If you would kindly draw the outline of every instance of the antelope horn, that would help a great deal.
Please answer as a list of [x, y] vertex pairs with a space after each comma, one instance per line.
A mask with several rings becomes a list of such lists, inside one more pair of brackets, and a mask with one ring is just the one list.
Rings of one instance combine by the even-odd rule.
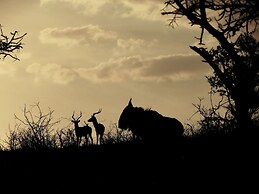
[[93, 116], [100, 113], [102, 110], [103, 109], [99, 109], [98, 112], [94, 113]]
[[80, 114], [78, 118], [76, 119], [79, 120], [82, 116], [82, 111], [80, 111]]
[[74, 117], [74, 110], [73, 112], [72, 119], [75, 120], [76, 120]]

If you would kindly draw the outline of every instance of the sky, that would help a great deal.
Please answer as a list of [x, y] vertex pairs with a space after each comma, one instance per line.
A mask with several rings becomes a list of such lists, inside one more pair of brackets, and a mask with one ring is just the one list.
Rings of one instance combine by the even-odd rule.
[[[0, 0], [0, 21], [5, 35], [17, 30], [20, 35], [27, 33], [23, 40], [23, 48], [16, 54], [20, 61], [14, 61], [10, 57], [0, 61], [0, 139], [4, 139], [10, 130], [14, 128], [15, 123], [14, 114], [23, 119], [23, 108], [39, 103], [43, 111], [54, 110], [54, 119], [60, 119], [63, 126], [71, 124], [70, 120], [73, 110], [77, 116], [81, 110], [83, 114], [81, 121], [85, 121], [95, 112], [102, 108], [102, 113], [97, 115], [97, 120], [105, 125], [107, 130], [111, 124], [116, 124], [123, 109], [131, 97], [133, 105], [153, 109], [164, 115], [179, 119], [184, 125], [191, 122], [190, 117], [197, 111], [193, 104], [199, 103], [198, 97], [208, 98], [209, 86], [205, 77], [211, 70], [208, 64], [202, 62], [202, 58], [188, 47], [197, 43], [197, 38], [200, 34], [200, 29], [190, 26], [185, 19], [178, 20], [178, 25], [173, 28], [168, 25], [170, 17], [161, 15], [161, 11], [164, 7], [164, 0], [127, 0], [121, 1], [115, 0]], [[210, 37], [204, 36], [205, 41], [209, 44], [214, 43]]]

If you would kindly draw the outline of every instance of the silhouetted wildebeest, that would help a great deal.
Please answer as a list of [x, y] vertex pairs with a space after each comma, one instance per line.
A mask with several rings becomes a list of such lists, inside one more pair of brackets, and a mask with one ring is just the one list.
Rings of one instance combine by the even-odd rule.
[[125, 130], [129, 130], [133, 133], [133, 137], [141, 138], [144, 142], [148, 142], [153, 144], [160, 143], [172, 143], [177, 142], [183, 138], [184, 128], [181, 122], [175, 118], [167, 117], [162, 115], [156, 111], [149, 109], [145, 109], [141, 107], [134, 107], [130, 98], [128, 105], [124, 109], [121, 114], [119, 118], [118, 125], [119, 128]]

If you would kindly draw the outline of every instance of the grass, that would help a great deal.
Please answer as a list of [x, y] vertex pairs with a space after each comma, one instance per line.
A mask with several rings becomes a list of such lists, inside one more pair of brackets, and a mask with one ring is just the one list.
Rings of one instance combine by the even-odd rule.
[[58, 193], [73, 192], [89, 193], [91, 189], [95, 194], [97, 191], [114, 192], [118, 191], [122, 193], [131, 191], [134, 192], [142, 190], [155, 192], [165, 190], [169, 193], [184, 193], [188, 191], [210, 191], [226, 191], [232, 189], [231, 194], [234, 190], [243, 188], [250, 189], [254, 189], [256, 185], [254, 177], [257, 176], [256, 170], [258, 165], [257, 160], [258, 149], [257, 148], [258, 141], [252, 136], [248, 139], [235, 134], [221, 136], [204, 134], [186, 137], [181, 144], [169, 145], [148, 145], [138, 142], [129, 141], [100, 145], [91, 145], [79, 147], [55, 148], [36, 150], [30, 149], [26, 149], [7, 151], [0, 151], [0, 161], [1, 189], [6, 191]]

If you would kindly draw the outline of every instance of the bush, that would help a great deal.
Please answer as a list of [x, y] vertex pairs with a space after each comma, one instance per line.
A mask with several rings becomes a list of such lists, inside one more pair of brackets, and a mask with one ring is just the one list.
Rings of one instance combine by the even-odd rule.
[[54, 111], [49, 108], [48, 113], [44, 114], [38, 102], [35, 104], [30, 106], [29, 110], [25, 104], [23, 111], [23, 118], [18, 117], [15, 113], [15, 119], [16, 123], [13, 130], [9, 129], [9, 134], [6, 141], [7, 149], [11, 150], [22, 149], [33, 149], [52, 148], [56, 148], [58, 144], [57, 143], [58, 140], [57, 135], [54, 130], [54, 126], [60, 121], [53, 121], [53, 115]]

